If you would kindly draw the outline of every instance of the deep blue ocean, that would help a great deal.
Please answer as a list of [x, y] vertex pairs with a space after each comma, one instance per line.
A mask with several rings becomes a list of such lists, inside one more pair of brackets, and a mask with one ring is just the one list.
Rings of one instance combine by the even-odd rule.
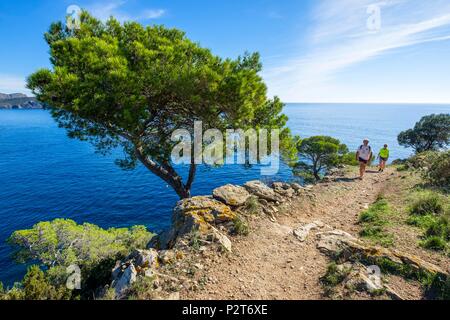
[[[102, 227], [126, 227], [138, 224], [146, 225], [151, 231], [158, 231], [170, 225], [171, 211], [177, 200], [176, 195], [165, 184], [142, 167], [134, 171], [122, 171], [113, 163], [121, 151], [105, 157], [97, 154], [89, 143], [67, 139], [65, 130], [58, 127], [46, 110], [0, 110], [0, 280], [9, 285], [23, 277], [25, 266], [15, 264], [11, 259], [11, 248], [4, 242], [14, 230], [29, 228], [38, 222], [61, 218], [70, 218], [80, 223], [87, 222], [96, 224]], [[294, 133], [304, 137], [316, 135], [330, 135], [338, 138], [352, 149], [360, 145], [363, 138], [370, 138], [372, 147], [377, 152], [385, 142], [390, 144], [392, 159], [407, 157], [412, 151], [398, 146], [396, 139], [398, 133], [413, 126], [422, 116], [434, 113], [450, 113], [450, 105], [348, 104], [288, 104], [284, 111], [290, 117], [289, 126]], [[219, 169], [201, 168], [193, 188], [194, 195], [210, 194], [214, 188], [228, 183], [241, 184], [249, 180], [261, 178], [259, 168], [245, 169], [239, 166], [226, 166]], [[282, 166], [279, 175], [271, 179], [284, 180], [293, 179], [287, 166]]]

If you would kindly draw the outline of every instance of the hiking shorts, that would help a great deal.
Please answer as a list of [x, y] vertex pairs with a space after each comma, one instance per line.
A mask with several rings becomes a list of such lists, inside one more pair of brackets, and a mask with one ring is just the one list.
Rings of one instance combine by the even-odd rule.
[[360, 163], [368, 164], [368, 160], [366, 160], [360, 157], [359, 160]]

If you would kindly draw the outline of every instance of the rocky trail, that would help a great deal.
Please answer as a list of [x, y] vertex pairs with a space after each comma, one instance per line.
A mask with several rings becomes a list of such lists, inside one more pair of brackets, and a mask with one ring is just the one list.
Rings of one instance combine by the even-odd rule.
[[[400, 172], [394, 166], [381, 173], [369, 170], [364, 180], [356, 179], [358, 168], [348, 167], [333, 172], [320, 183], [304, 187], [294, 183], [272, 183], [268, 185], [260, 181], [251, 181], [242, 186], [228, 185], [215, 189], [212, 196], [195, 197], [178, 202], [173, 214], [172, 228], [160, 234], [151, 241], [147, 250], [137, 250], [124, 261], [118, 261], [114, 269], [111, 287], [115, 291], [116, 298], [206, 300], [300, 300], [341, 299], [431, 299], [448, 295], [450, 258], [444, 254], [419, 247], [421, 231], [407, 224], [410, 193], [421, 180], [416, 173]], [[373, 209], [381, 200], [389, 210], [386, 223], [374, 226], [381, 229], [376, 238], [360, 237], [365, 225], [360, 222], [361, 214]], [[384, 236], [390, 241], [380, 243]]]
[[[255, 218], [250, 221], [251, 230], [248, 236], [233, 238], [233, 252], [219, 259], [204, 258], [201, 268], [206, 278], [205, 284], [201, 290], [183, 290], [180, 299], [257, 299], [283, 299], [296, 300], [324, 298], [324, 289], [320, 280], [327, 272], [331, 259], [318, 248], [318, 234], [335, 230], [341, 230], [357, 238], [360, 227], [358, 220], [361, 213], [377, 200], [378, 196], [386, 192], [397, 192], [396, 187], [401, 174], [392, 168], [382, 173], [369, 171], [363, 181], [355, 179], [355, 171], [331, 177], [325, 182], [314, 186], [276, 208], [277, 213], [268, 218]], [[396, 298], [411, 299], [420, 299], [422, 294], [420, 287], [417, 283], [406, 282], [402, 277], [390, 276], [388, 289], [393, 291]], [[448, 258], [434, 261], [448, 272]], [[417, 254], [416, 249], [404, 247], [412, 254]], [[368, 298], [361, 294], [358, 298]], [[429, 260], [430, 256], [424, 257]]]

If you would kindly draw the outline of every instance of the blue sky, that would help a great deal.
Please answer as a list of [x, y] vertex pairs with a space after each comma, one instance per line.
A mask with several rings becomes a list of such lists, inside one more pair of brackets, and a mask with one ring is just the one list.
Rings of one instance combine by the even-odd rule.
[[24, 87], [25, 77], [40, 67], [49, 67], [47, 47], [42, 36], [52, 21], [64, 20], [68, 5], [77, 5], [88, 10], [102, 20], [113, 14], [121, 21], [136, 20], [144, 24], [162, 24], [183, 29], [189, 37], [224, 57], [235, 57], [246, 51], [257, 51], [261, 53], [264, 66], [263, 76], [268, 84], [270, 95], [278, 95], [286, 102], [407, 102], [450, 103], [450, 0], [444, 0], [282, 0], [164, 0], [70, 0], [21, 0], [9, 1], [1, 0], [0, 8], [0, 92], [27, 92]]

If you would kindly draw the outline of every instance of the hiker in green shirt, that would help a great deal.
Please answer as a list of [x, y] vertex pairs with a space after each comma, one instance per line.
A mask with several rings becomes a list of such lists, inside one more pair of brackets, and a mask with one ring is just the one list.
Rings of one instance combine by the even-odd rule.
[[384, 148], [381, 149], [378, 156], [380, 161], [379, 168], [379, 172], [383, 172], [386, 166], [386, 164], [389, 158], [390, 154], [387, 143], [386, 145], [385, 143]]

